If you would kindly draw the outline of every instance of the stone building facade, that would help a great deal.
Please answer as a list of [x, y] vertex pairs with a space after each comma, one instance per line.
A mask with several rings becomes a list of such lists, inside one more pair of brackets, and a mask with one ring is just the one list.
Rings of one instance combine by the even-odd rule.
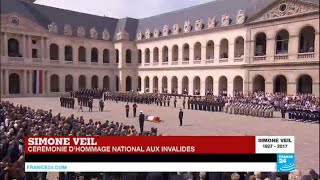
[[[89, 25], [75, 25], [73, 21], [67, 23], [51, 21], [51, 18], [41, 18], [42, 9], [46, 8], [50, 10], [55, 8], [38, 5], [20, 0], [3, 0], [0, 8], [8, 8], [1, 12], [1, 97], [24, 96], [56, 96], [81, 88], [104, 88], [110, 91], [129, 91], [170, 92], [206, 95], [208, 91], [216, 95], [225, 90], [230, 96], [239, 91], [247, 92], [264, 91], [268, 93], [283, 92], [288, 94], [309, 93], [319, 96], [319, 5], [316, 1], [288, 0], [268, 0], [268, 3], [252, 11], [255, 1], [249, 0], [238, 0], [254, 2], [248, 9], [239, 7], [235, 5], [224, 13], [200, 18], [194, 15], [190, 19], [186, 14], [183, 22], [167, 23], [166, 19], [175, 12], [143, 19], [116, 19], [108, 18], [108, 27], [102, 28], [100, 23]], [[25, 9], [9, 8], [20, 4], [32, 7], [31, 12], [36, 12], [36, 18], [32, 18]], [[190, 13], [190, 10], [203, 11], [197, 6], [182, 10]], [[106, 17], [81, 14], [104, 21]], [[162, 18], [162, 22], [158, 24], [149, 24], [156, 18]], [[224, 0], [204, 5], [207, 7], [216, 3], [227, 3], [231, 0]], [[58, 10], [67, 13], [77, 13], [64, 10]], [[2, 3], [9, 3], [5, 7]]]

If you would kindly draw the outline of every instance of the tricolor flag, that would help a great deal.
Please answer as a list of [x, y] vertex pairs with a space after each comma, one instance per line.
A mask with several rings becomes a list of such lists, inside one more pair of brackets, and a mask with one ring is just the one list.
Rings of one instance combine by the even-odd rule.
[[33, 73], [33, 93], [36, 94], [42, 94], [43, 90], [42, 88], [43, 82], [43, 75], [42, 70], [34, 70]]

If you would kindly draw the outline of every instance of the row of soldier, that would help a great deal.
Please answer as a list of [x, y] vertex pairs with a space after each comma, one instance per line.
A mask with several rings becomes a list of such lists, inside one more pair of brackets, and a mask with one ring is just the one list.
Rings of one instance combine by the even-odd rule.
[[93, 89], [80, 89], [77, 91], [72, 91], [70, 92], [70, 96], [75, 98], [83, 96], [87, 97], [91, 97], [95, 99], [100, 99], [106, 91], [105, 89], [99, 89], [95, 88]]
[[74, 98], [65, 96], [61, 96], [63, 97], [60, 97], [60, 101], [61, 107], [70, 108], [74, 109], [75, 105], [75, 101]]
[[305, 107], [299, 106], [293, 106], [289, 105], [291, 106], [284, 107], [281, 109], [282, 119], [286, 119], [285, 115], [286, 113], [288, 114], [288, 118], [286, 118], [290, 121], [304, 122], [307, 123], [307, 122], [312, 123], [319, 123], [320, 115], [320, 111], [319, 107], [318, 109], [314, 107], [309, 109]]
[[[225, 100], [222, 98], [216, 98], [202, 97], [204, 98], [198, 97], [189, 97], [187, 101], [188, 107], [188, 109], [204, 111], [210, 111], [214, 112], [217, 111], [221, 112], [225, 104]], [[185, 108], [185, 97], [183, 100], [183, 108]]]
[[254, 103], [233, 102], [232, 102], [230, 103], [226, 103], [225, 107], [224, 108], [224, 112], [226, 113], [238, 115], [243, 115], [256, 117], [273, 118], [273, 115], [275, 110], [273, 106], [271, 105], [262, 104]]

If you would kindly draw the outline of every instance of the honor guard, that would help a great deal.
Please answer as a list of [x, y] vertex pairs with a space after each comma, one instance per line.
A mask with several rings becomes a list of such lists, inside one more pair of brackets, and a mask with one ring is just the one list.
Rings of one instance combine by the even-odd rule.
[[128, 119], [129, 115], [129, 111], [130, 107], [128, 103], [127, 103], [125, 107], [126, 112], [126, 116]]
[[133, 116], [136, 117], [137, 104], [135, 102], [133, 105]]

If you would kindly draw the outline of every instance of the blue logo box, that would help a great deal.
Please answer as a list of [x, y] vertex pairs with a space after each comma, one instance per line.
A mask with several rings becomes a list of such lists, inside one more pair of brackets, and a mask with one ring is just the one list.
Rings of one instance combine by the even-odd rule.
[[295, 154], [277, 154], [277, 172], [294, 172], [296, 169], [296, 159]]

